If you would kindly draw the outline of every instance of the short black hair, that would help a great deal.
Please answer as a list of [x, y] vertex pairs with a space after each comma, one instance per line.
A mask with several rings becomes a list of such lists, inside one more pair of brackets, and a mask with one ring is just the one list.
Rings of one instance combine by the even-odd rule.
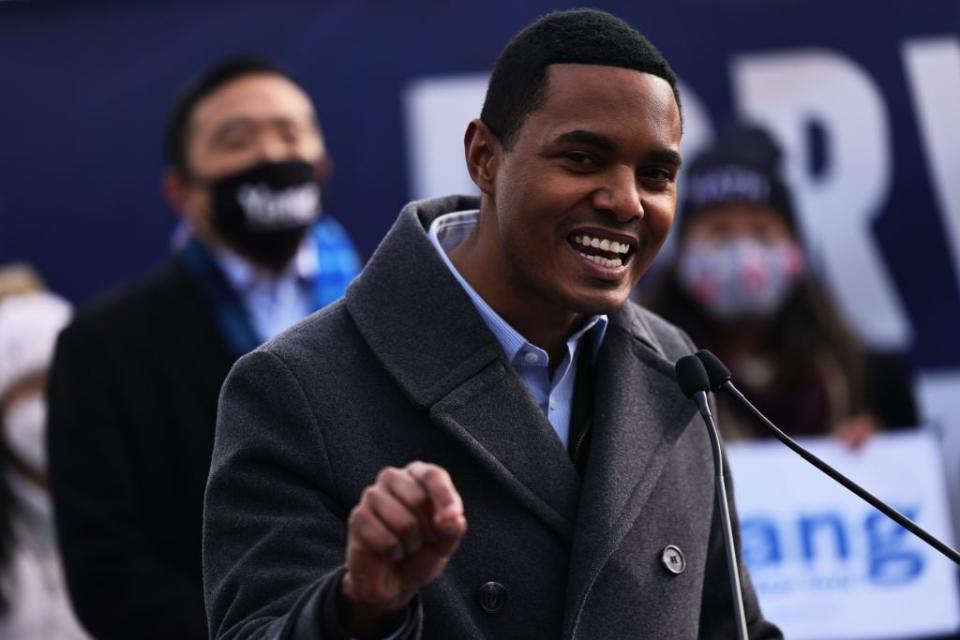
[[205, 98], [223, 86], [234, 80], [244, 76], [265, 74], [281, 76], [293, 82], [292, 78], [277, 65], [264, 59], [250, 56], [237, 56], [221, 60], [187, 85], [175, 100], [168, 116], [164, 142], [165, 165], [185, 176], [189, 174], [188, 159], [188, 142], [190, 122], [194, 109]]
[[547, 67], [553, 64], [588, 64], [632, 69], [661, 77], [671, 85], [679, 109], [680, 99], [676, 76], [664, 56], [646, 37], [621, 19], [603, 11], [586, 9], [550, 12], [518, 33], [503, 50], [497, 60], [490, 80], [480, 118], [505, 148], [509, 148], [527, 116], [541, 106], [546, 94]]

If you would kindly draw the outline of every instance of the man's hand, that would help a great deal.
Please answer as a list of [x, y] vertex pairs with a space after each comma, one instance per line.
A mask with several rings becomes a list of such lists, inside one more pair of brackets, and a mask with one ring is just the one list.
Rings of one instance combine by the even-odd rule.
[[859, 450], [879, 429], [879, 424], [876, 418], [867, 413], [860, 413], [839, 424], [834, 431], [834, 436], [852, 450]]
[[391, 632], [401, 612], [420, 589], [428, 584], [441, 573], [458, 546], [467, 528], [462, 502], [448, 473], [440, 467], [422, 462], [414, 462], [401, 469], [387, 467], [381, 471], [375, 483], [364, 490], [361, 500], [351, 513], [348, 521], [347, 568], [341, 587], [341, 621], [347, 631], [357, 637], [381, 637]]

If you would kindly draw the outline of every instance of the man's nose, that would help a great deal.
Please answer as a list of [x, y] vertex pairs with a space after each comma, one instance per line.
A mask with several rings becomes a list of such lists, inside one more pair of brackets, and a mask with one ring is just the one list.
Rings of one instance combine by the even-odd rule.
[[264, 161], [279, 161], [289, 158], [291, 151], [289, 145], [278, 136], [267, 133], [264, 133], [258, 136], [256, 148], [259, 158]]
[[594, 192], [593, 202], [595, 209], [610, 211], [620, 222], [627, 222], [636, 218], [642, 218], [644, 213], [641, 196], [633, 170], [627, 167], [617, 167], [611, 169], [606, 177], [605, 183]]

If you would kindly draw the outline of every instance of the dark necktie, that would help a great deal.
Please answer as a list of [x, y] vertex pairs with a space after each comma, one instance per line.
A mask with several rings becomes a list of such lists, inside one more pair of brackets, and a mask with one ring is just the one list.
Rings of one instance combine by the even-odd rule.
[[585, 340], [581, 340], [576, 358], [576, 376], [570, 416], [570, 420], [568, 436], [568, 451], [581, 477], [584, 475], [589, 449], [590, 434], [593, 417], [594, 377], [592, 336], [587, 335]]

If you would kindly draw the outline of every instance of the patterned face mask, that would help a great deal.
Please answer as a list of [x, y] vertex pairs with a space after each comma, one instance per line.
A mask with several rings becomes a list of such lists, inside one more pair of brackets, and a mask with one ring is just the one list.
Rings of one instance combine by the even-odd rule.
[[750, 237], [716, 242], [701, 240], [689, 242], [679, 253], [677, 276], [680, 286], [718, 320], [725, 322], [746, 319], [768, 319], [778, 312], [806, 267], [802, 251], [794, 241], [783, 241], [765, 244]]

